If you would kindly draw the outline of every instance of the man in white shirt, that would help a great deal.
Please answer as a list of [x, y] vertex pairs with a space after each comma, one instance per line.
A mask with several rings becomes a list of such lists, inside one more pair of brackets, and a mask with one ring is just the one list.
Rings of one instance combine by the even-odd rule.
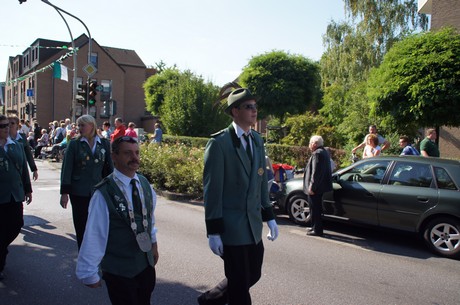
[[369, 128], [369, 134], [367, 135], [365, 137], [363, 142], [354, 148], [352, 150], [353, 155], [359, 149], [365, 147], [367, 143], [367, 138], [370, 133], [371, 134], [375, 134], [378, 138], [378, 144], [381, 148], [381, 152], [382, 151], [389, 148], [390, 144], [390, 142], [388, 141], [383, 137], [377, 133], [377, 129], [376, 125], [370, 125]]
[[154, 211], [156, 204], [156, 195], [146, 178], [136, 172], [139, 167], [139, 146], [137, 141], [131, 137], [119, 137], [112, 144], [112, 157], [115, 167], [115, 171], [97, 185], [90, 202], [88, 218], [82, 245], [77, 259], [76, 275], [87, 287], [96, 288], [101, 286], [101, 278], [98, 272], [100, 267], [112, 304], [129, 304], [149, 305], [151, 296], [155, 286], [156, 279], [155, 266], [159, 257], [157, 245]]

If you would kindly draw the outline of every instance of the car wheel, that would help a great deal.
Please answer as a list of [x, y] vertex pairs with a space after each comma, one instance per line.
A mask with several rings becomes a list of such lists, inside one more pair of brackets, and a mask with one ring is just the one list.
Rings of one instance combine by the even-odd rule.
[[427, 244], [432, 251], [441, 256], [452, 258], [460, 258], [460, 221], [452, 218], [444, 217], [439, 217], [429, 222], [424, 232], [424, 239]]
[[307, 196], [301, 194], [297, 194], [291, 197], [290, 196], [287, 207], [287, 212], [291, 220], [296, 223], [302, 225], [307, 225], [310, 221], [311, 216], [310, 215], [310, 209]]

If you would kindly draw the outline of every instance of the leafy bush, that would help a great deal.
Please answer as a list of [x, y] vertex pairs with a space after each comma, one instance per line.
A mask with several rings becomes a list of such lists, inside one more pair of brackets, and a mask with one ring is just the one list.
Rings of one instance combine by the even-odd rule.
[[170, 191], [170, 192], [191, 194], [201, 196], [203, 191], [202, 178], [204, 149], [193, 147], [182, 144], [177, 144], [173, 145], [165, 144], [160, 145], [154, 144], [143, 144], [141, 147], [141, 166], [139, 170], [157, 189]]

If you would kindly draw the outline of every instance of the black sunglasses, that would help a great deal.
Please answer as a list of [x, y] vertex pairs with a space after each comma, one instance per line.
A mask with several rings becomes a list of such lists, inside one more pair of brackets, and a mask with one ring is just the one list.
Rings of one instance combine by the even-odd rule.
[[7, 127], [11, 124], [8, 123], [4, 123], [6, 124], [0, 124], [0, 129], [6, 128]]
[[243, 105], [241, 105], [237, 108], [241, 109], [242, 108], [248, 110], [257, 110], [257, 104], [247, 104]]
[[118, 145], [119, 144], [123, 142], [134, 143], [138, 143], [138, 142], [135, 138], [128, 136], [124, 136], [122, 137], [116, 138], [112, 144]]

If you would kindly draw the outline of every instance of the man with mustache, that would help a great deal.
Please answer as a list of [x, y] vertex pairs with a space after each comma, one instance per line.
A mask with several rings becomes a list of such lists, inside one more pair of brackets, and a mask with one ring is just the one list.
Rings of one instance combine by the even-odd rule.
[[146, 178], [136, 172], [139, 167], [139, 146], [137, 140], [128, 136], [116, 138], [112, 144], [112, 158], [115, 168], [113, 172], [97, 185], [90, 202], [88, 218], [82, 245], [78, 256], [76, 272], [77, 277], [87, 286], [91, 288], [101, 287], [101, 279], [98, 273], [100, 265], [102, 276], [106, 283], [109, 296], [112, 304], [129, 305], [133, 304], [148, 305], [156, 282], [155, 266], [159, 257], [156, 238], [156, 233], [154, 212], [156, 204], [156, 195]]

